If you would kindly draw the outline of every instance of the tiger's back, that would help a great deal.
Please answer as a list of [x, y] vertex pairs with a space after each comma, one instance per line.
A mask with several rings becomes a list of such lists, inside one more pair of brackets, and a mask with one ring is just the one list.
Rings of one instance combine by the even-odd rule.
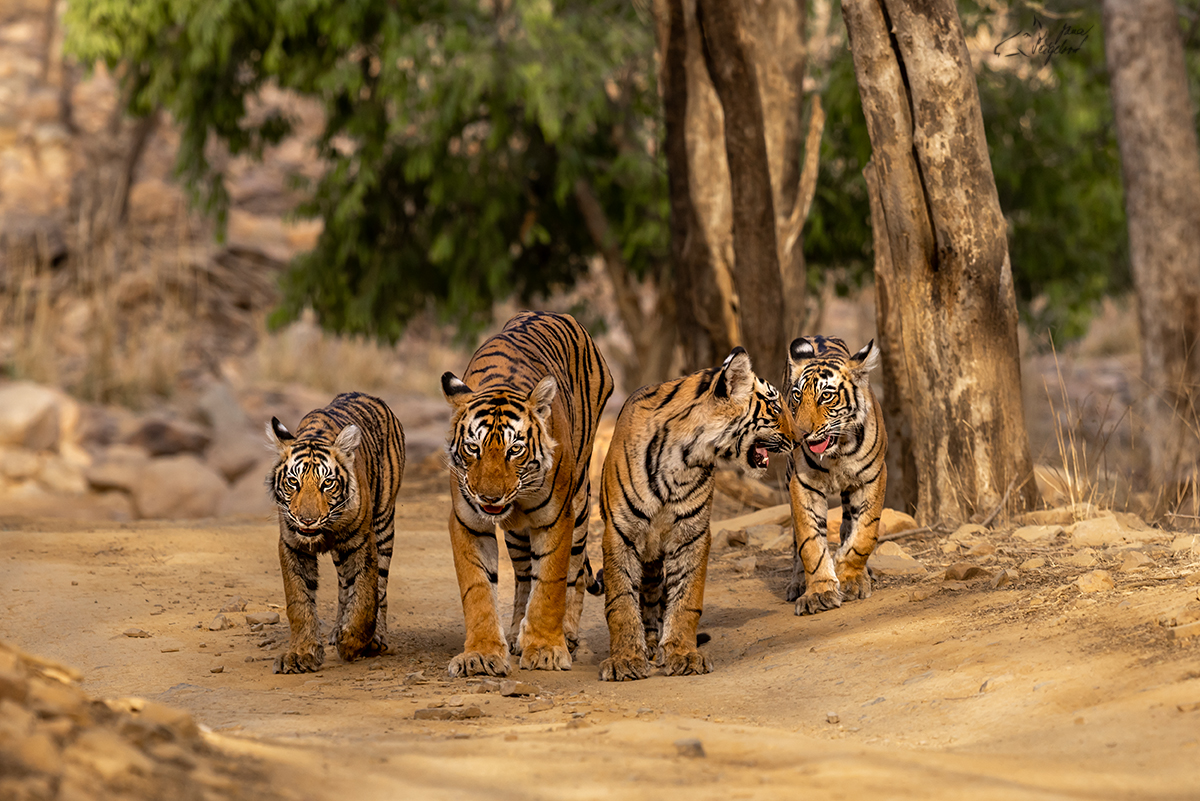
[[[587, 470], [601, 412], [614, 387], [604, 359], [583, 327], [569, 316], [542, 312], [521, 312], [476, 350], [461, 381], [448, 372], [442, 377], [443, 391], [453, 410], [447, 454], [452, 477], [453, 508], [450, 529], [467, 626], [466, 648], [450, 665], [451, 675], [506, 674], [509, 668], [506, 652], [510, 644], [525, 668], [567, 669], [577, 639], [582, 597], [590, 487]], [[516, 577], [513, 620], [506, 637], [498, 622], [496, 525], [502, 526]]]
[[318, 670], [324, 659], [315, 612], [319, 553], [331, 552], [339, 576], [338, 611], [331, 637], [344, 660], [382, 652], [387, 648], [387, 585], [393, 548], [395, 500], [400, 488], [405, 461], [403, 427], [383, 401], [365, 394], [352, 392], [338, 395], [328, 406], [307, 413], [293, 434], [274, 417], [267, 429], [280, 454], [268, 482], [279, 511], [280, 538], [279, 550], [292, 637], [288, 652], [276, 662], [276, 672], [301, 672]]

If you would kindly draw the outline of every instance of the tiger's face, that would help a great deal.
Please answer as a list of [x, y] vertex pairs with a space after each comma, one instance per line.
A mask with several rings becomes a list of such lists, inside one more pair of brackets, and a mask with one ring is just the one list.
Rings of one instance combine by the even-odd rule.
[[743, 348], [737, 346], [725, 360], [712, 389], [718, 412], [726, 421], [715, 444], [718, 462], [725, 466], [745, 471], [760, 477], [769, 465], [771, 452], [790, 452], [795, 446], [793, 420], [777, 389], [753, 373], [749, 356]]
[[279, 459], [271, 475], [270, 487], [280, 513], [294, 532], [303, 538], [315, 538], [336, 524], [338, 520], [357, 509], [359, 494], [354, 468], [355, 453], [362, 439], [358, 426], [350, 425], [341, 430], [332, 443], [307, 437], [299, 440], [275, 418], [271, 419], [266, 432], [279, 451]]
[[454, 409], [450, 434], [446, 450], [449, 466], [464, 499], [481, 517], [502, 520], [512, 511], [515, 502], [540, 490], [553, 467], [555, 442], [551, 437], [550, 426], [551, 406], [557, 394], [557, 381], [551, 376], [545, 376], [528, 395], [507, 389], [495, 389], [475, 392], [448, 371], [442, 378], [444, 395]]
[[873, 340], [852, 356], [843, 341], [837, 338], [815, 336], [796, 338], [789, 348], [787, 374], [785, 380], [788, 404], [791, 408], [798, 431], [798, 438], [809, 452], [822, 459], [837, 456], [844, 441], [844, 434], [854, 427], [860, 427], [865, 423], [868, 412], [869, 373], [879, 362], [879, 350]]

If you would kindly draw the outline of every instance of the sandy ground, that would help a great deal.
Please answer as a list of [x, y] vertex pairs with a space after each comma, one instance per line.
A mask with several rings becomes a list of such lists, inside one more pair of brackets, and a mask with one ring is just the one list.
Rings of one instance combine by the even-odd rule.
[[[993, 572], [1041, 554], [1049, 563], [996, 590], [985, 580], [948, 585], [924, 600], [915, 600], [942, 583], [939, 538], [906, 540], [903, 547], [930, 566], [926, 576], [882, 579], [872, 597], [814, 617], [797, 618], [783, 598], [790, 558], [784, 553], [738, 549], [713, 558], [702, 624], [715, 673], [611, 685], [596, 679], [609, 642], [599, 598], [585, 603], [584, 641], [572, 672], [516, 672], [512, 677], [536, 686], [537, 696], [504, 697], [479, 679], [448, 680], [445, 666], [462, 646], [463, 626], [445, 526], [449, 498], [442, 479], [407, 478], [398, 513], [398, 551], [390, 586], [392, 654], [351, 664], [340, 663], [332, 648], [319, 674], [273, 676], [270, 663], [286, 640], [286, 620], [253, 633], [240, 612], [226, 615], [238, 625], [222, 632], [206, 628], [223, 606], [239, 595], [249, 613], [279, 611], [282, 598], [273, 521], [86, 526], [7, 520], [0, 534], [0, 640], [81, 669], [86, 692], [97, 697], [141, 696], [190, 711], [229, 760], [247, 760], [285, 798], [714, 798], [780, 798], [792, 793], [835, 798], [1200, 798], [1200, 638], [1178, 640], [1156, 622], [1163, 613], [1197, 598], [1196, 558], [1152, 549], [1153, 563], [1133, 573], [1114, 572], [1115, 589], [1083, 595], [1072, 580], [1087, 570], [1067, 565], [1070, 548], [1030, 545], [996, 533], [997, 552], [978, 561]], [[416, 710], [478, 707], [483, 717], [459, 721], [415, 720]], [[326, 561], [320, 595], [323, 618], [331, 616], [336, 583]], [[677, 741], [699, 739], [704, 756], [685, 756]], [[502, 565], [502, 597], [511, 599], [511, 573]], [[146, 639], [124, 636], [127, 629], [144, 629]]]

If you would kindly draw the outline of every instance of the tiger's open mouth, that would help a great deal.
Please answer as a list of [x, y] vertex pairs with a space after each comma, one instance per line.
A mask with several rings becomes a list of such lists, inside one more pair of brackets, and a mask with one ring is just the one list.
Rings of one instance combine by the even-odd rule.
[[508, 509], [510, 504], [500, 505], [480, 504], [480, 509], [485, 513], [491, 516], [502, 516]]
[[748, 460], [751, 467], [755, 469], [761, 469], [769, 466], [769, 452], [767, 444], [762, 442], [756, 442], [749, 451]]
[[806, 444], [810, 451], [818, 455], [823, 454], [835, 441], [835, 436], [829, 436], [819, 440], [806, 440]]

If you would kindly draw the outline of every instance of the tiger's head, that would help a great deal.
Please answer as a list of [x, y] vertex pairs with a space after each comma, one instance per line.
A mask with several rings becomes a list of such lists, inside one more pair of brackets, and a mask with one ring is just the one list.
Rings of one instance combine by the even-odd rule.
[[714, 410], [723, 423], [714, 446], [718, 461], [724, 466], [742, 470], [760, 477], [770, 463], [769, 452], [790, 452], [795, 446], [792, 418], [777, 389], [754, 373], [749, 355], [741, 346], [734, 348], [718, 370], [711, 390]]
[[449, 467], [460, 489], [463, 499], [482, 516], [498, 520], [507, 516], [518, 499], [532, 495], [542, 488], [553, 467], [556, 443], [551, 436], [551, 407], [559, 389], [554, 376], [546, 376], [528, 393], [505, 388], [474, 391], [448, 371], [442, 377], [443, 394], [453, 409], [451, 430], [446, 449]]
[[814, 336], [794, 339], [789, 348], [785, 387], [798, 430], [797, 438], [814, 455], [821, 458], [837, 456], [845, 434], [850, 428], [863, 426], [870, 411], [868, 374], [879, 362], [880, 352], [873, 340], [852, 356], [841, 338]]
[[282, 516], [293, 531], [303, 538], [315, 538], [336, 527], [338, 521], [358, 510], [359, 489], [355, 471], [355, 454], [361, 442], [361, 432], [357, 425], [348, 425], [334, 436], [329, 432], [309, 435], [302, 431], [299, 439], [274, 417], [266, 429], [269, 438], [277, 447], [279, 458], [268, 480], [270, 489]]

